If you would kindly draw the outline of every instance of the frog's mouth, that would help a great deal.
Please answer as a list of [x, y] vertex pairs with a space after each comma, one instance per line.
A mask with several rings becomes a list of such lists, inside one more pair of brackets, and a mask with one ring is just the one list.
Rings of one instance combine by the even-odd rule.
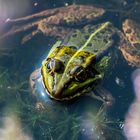
[[94, 82], [94, 86], [95, 85], [99, 82], [96, 82], [102, 77], [99, 75], [96, 76], [93, 78], [89, 78], [84, 82], [77, 82], [73, 81], [67, 86], [65, 85], [62, 92], [57, 96], [53, 96], [56, 98], [62, 100], [68, 100], [79, 96], [83, 94], [85, 94], [89, 92], [89, 90], [86, 90], [90, 88], [91, 90]]

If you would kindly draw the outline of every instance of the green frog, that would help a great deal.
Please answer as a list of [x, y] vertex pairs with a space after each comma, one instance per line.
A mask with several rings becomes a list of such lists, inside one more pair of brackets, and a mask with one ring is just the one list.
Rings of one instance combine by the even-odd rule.
[[[104, 77], [105, 73], [109, 66], [110, 62], [113, 58], [111, 49], [115, 44], [119, 48], [123, 55], [126, 60], [132, 65], [139, 67], [140, 65], [140, 35], [139, 37], [140, 28], [139, 24], [129, 19], [122, 21], [123, 25], [123, 30], [116, 28], [109, 22], [98, 20], [103, 18], [106, 12], [103, 8], [97, 8], [94, 6], [85, 5], [87, 6], [79, 5], [70, 5], [70, 6], [46, 10], [42, 12], [25, 17], [8, 21], [14, 24], [16, 28], [13, 28], [8, 32], [0, 37], [0, 40], [5, 40], [11, 45], [7, 39], [11, 38], [10, 36], [20, 35], [23, 31], [23, 37], [21, 42], [24, 43], [29, 40], [33, 38], [36, 34], [41, 33], [46, 36], [57, 37], [58, 42], [53, 46], [46, 58], [42, 63], [42, 67], [31, 74], [30, 81], [31, 87], [34, 94], [40, 87], [44, 91], [40, 93], [44, 96], [47, 94], [53, 99], [62, 101], [65, 100], [69, 100], [79, 96], [84, 95], [91, 92], [92, 90], [97, 88], [98, 84]], [[94, 94], [91, 95], [103, 101], [112, 97], [106, 96], [106, 97], [101, 95], [97, 96]], [[92, 25], [88, 24], [92, 23]]]
[[93, 93], [93, 89], [95, 89], [103, 78], [109, 66], [112, 56], [112, 51], [111, 47], [115, 45], [115, 36], [119, 33], [117, 29], [109, 22], [105, 22], [100, 24], [94, 25], [88, 25], [84, 27], [84, 28], [80, 30], [76, 29], [71, 33], [62, 41], [58, 41], [55, 43], [45, 59], [43, 60], [41, 68], [37, 70], [31, 74], [30, 79], [31, 87], [34, 93], [36, 93], [38, 89], [38, 84], [42, 85], [43, 91], [43, 97], [47, 94], [52, 98], [59, 101], [68, 100], [72, 99], [81, 95], [90, 95], [95, 98], [104, 102], [111, 103], [112, 99], [111, 95], [105, 95], [100, 93], [99, 95]]
[[[113, 58], [113, 52], [114, 48], [112, 49], [115, 45], [120, 48], [123, 53], [128, 52], [135, 55], [135, 56], [139, 57], [139, 52], [136, 53], [132, 51], [132, 47], [138, 50], [139, 43], [139, 39], [138, 32], [135, 31], [134, 35], [134, 29], [140, 30], [139, 26], [136, 22], [127, 19], [124, 23], [123, 26], [124, 33], [117, 29], [109, 22], [100, 23], [96, 25], [87, 25], [82, 29], [76, 29], [71, 33], [62, 41], [58, 41], [55, 43], [45, 59], [42, 63], [42, 67], [31, 74], [30, 81], [33, 92], [36, 93], [37, 88], [37, 83], [41, 83], [44, 90], [42, 95], [48, 94], [52, 98], [60, 101], [69, 100], [82, 95], [89, 95], [93, 97], [106, 103], [110, 104], [114, 100], [110, 94], [105, 94], [101, 92], [96, 94], [93, 92], [98, 86], [101, 80], [103, 79], [106, 72], [110, 65], [110, 62]], [[138, 65], [140, 59], [136, 59]], [[135, 61], [132, 61], [132, 65]], [[132, 26], [131, 31], [129, 30]]]

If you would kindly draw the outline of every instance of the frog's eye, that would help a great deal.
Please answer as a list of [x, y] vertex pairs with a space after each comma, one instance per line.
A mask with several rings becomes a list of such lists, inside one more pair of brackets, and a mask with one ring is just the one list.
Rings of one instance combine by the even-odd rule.
[[52, 73], [51, 74], [55, 72], [59, 72], [62, 71], [63, 65], [63, 64], [60, 60], [54, 59], [50, 59], [47, 64], [46, 66], [48, 71]]
[[76, 66], [70, 71], [70, 75], [76, 79], [74, 80], [80, 81], [84, 81], [87, 77], [87, 75], [84, 68], [81, 66]]

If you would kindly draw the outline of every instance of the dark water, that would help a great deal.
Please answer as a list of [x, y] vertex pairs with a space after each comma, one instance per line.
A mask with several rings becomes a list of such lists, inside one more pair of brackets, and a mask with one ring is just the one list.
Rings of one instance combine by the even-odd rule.
[[[21, 129], [25, 134], [21, 137], [25, 140], [24, 136], [27, 135], [31, 136], [35, 140], [98, 140], [125, 140], [123, 129], [124, 122], [126, 114], [130, 105], [133, 101], [134, 97], [133, 85], [132, 81], [131, 76], [133, 72], [136, 68], [131, 66], [126, 62], [118, 50], [116, 54], [115, 64], [109, 71], [102, 82], [101, 86], [107, 89], [103, 92], [110, 92], [116, 101], [107, 109], [103, 106], [101, 102], [91, 98], [87, 96], [85, 98], [84, 96], [69, 102], [63, 102], [63, 103], [52, 100], [48, 97], [46, 101], [45, 106], [42, 107], [40, 101], [42, 96], [37, 98], [32, 95], [29, 85], [29, 76], [33, 71], [41, 66], [41, 63], [49, 51], [56, 39], [52, 38], [47, 38], [41, 35], [38, 35], [30, 41], [25, 44], [27, 45], [20, 45], [16, 47], [12, 50], [0, 50], [0, 120], [0, 127], [1, 125], [0, 134], [3, 140], [7, 140], [4, 136], [3, 131], [7, 132], [6, 136], [10, 133], [4, 122], [8, 123], [6, 117], [16, 116], [21, 124]], [[41, 11], [45, 9], [51, 8], [60, 7], [72, 4], [93, 4], [97, 6], [105, 8], [108, 12], [104, 20], [109, 20], [114, 23], [117, 28], [121, 27], [122, 20], [130, 16], [129, 15], [125, 15], [120, 11], [125, 11], [125, 12], [133, 7], [134, 1], [130, 0], [118, 0], [120, 1], [112, 0], [105, 1], [99, 0], [100, 1], [82, 0], [67, 0], [63, 1], [47, 0], [39, 0], [33, 1], [30, 0], [27, 7], [28, 10], [15, 15], [12, 12], [4, 16], [1, 21], [1, 31], [3, 32], [9, 28], [7, 25], [5, 30], [4, 20], [8, 18], [15, 18]], [[10, 1], [0, 1], [3, 5], [5, 3], [7, 6]], [[139, 18], [135, 16], [134, 19], [139, 21]], [[131, 15], [136, 7], [133, 8]], [[18, 123], [13, 119], [17, 125], [18, 128]], [[9, 120], [8, 125], [12, 124]], [[22, 1], [18, 2], [22, 4]], [[13, 39], [14, 42], [17, 39]]]

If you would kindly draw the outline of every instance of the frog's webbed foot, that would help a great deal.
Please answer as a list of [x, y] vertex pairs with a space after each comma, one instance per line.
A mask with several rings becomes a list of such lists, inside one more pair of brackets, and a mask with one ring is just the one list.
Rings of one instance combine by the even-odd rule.
[[110, 106], [115, 102], [113, 101], [115, 101], [113, 97], [109, 91], [100, 86], [98, 86], [95, 90], [96, 93], [93, 93], [92, 96], [95, 97], [97, 97], [95, 98], [100, 100], [105, 104], [103, 105]]
[[100, 101], [102, 101], [105, 106], [110, 106], [114, 103], [114, 99], [110, 92], [105, 89], [102, 87], [98, 86], [95, 90], [95, 92], [92, 91], [91, 96], [92, 97]]

